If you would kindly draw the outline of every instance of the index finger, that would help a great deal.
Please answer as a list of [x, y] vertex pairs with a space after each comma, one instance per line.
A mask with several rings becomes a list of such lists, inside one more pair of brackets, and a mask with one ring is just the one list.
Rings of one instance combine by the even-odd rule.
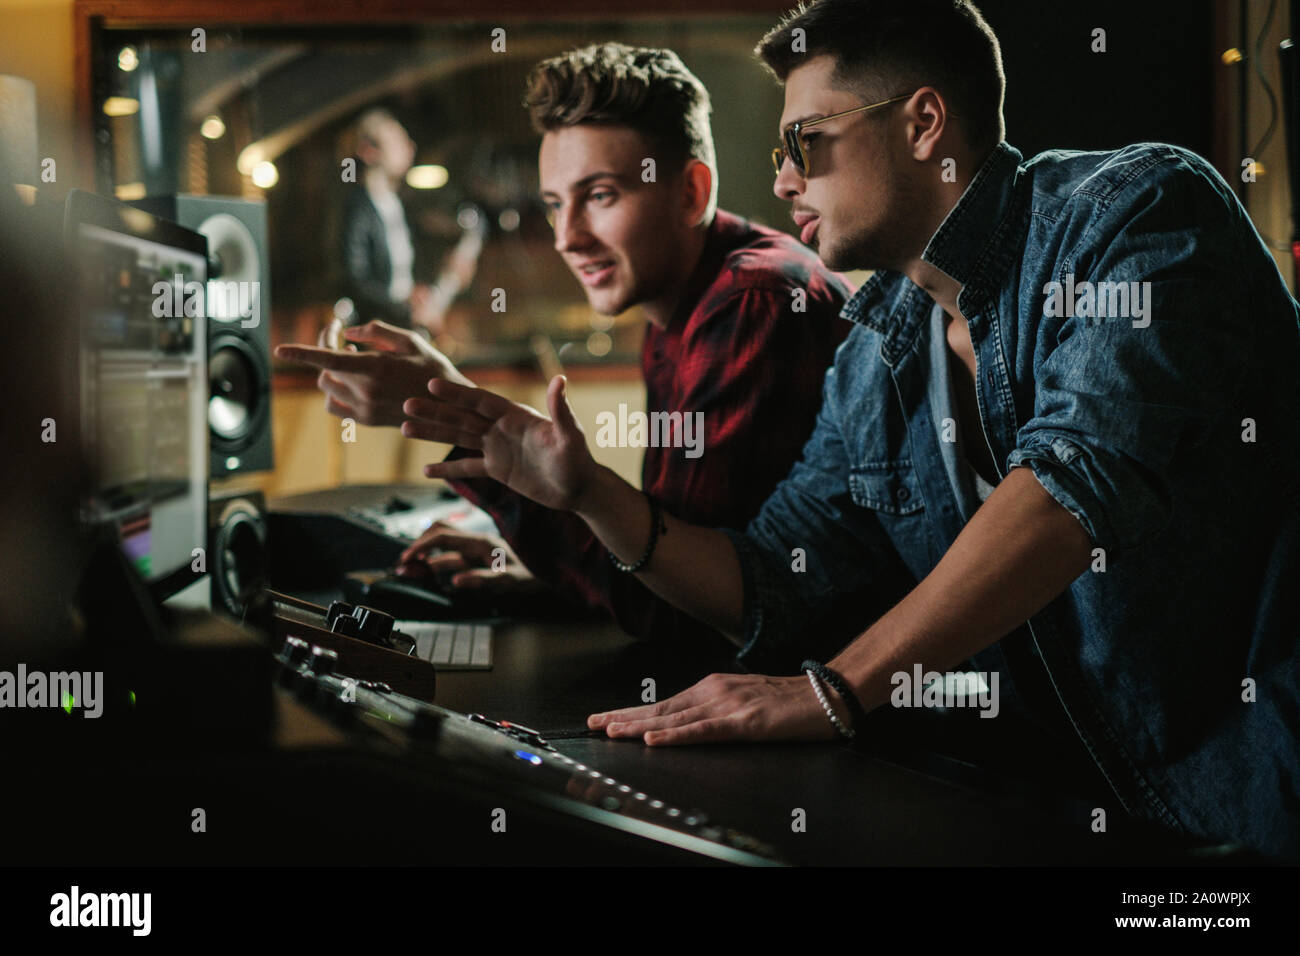
[[458, 551], [472, 557], [481, 552], [489, 552], [495, 544], [489, 538], [468, 534], [451, 529], [432, 529], [428, 532], [427, 543], [433, 547], [448, 550]]
[[512, 409], [515, 403], [504, 397], [481, 388], [464, 386], [441, 378], [435, 378], [428, 382], [428, 391], [437, 398], [449, 404], [470, 410], [487, 419], [497, 419]]
[[626, 723], [634, 721], [666, 716], [689, 708], [698, 702], [698, 693], [699, 683], [665, 700], [650, 704], [593, 714], [588, 717], [587, 726], [591, 729], [602, 729], [613, 723]]
[[341, 352], [315, 346], [303, 345], [280, 345], [275, 348], [275, 356], [280, 359], [312, 366], [324, 370], [346, 372], [356, 372], [369, 371], [373, 363], [373, 356], [356, 352]]
[[445, 529], [452, 527], [443, 521], [439, 520], [433, 522], [414, 542], [405, 549], [400, 557], [400, 561], [404, 562], [412, 558], [421, 556], [432, 548], [431, 541], [432, 537]]

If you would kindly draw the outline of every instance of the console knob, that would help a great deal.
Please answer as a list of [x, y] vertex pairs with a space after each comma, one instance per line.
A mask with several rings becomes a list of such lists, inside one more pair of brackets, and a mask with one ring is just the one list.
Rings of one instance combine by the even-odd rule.
[[379, 646], [385, 646], [393, 628], [395, 622], [392, 616], [369, 607], [359, 606], [353, 609], [353, 616], [357, 623], [357, 635], [360, 639]]
[[333, 672], [339, 659], [338, 653], [333, 650], [312, 645], [309, 668], [312, 673], [319, 676], [329, 675]]
[[284, 640], [282, 651], [286, 663], [294, 667], [303, 663], [307, 658], [310, 652], [310, 645], [300, 638], [289, 636]]
[[335, 622], [341, 617], [350, 617], [353, 612], [353, 605], [340, 601], [335, 601], [330, 604], [326, 614], [326, 629], [335, 630]]

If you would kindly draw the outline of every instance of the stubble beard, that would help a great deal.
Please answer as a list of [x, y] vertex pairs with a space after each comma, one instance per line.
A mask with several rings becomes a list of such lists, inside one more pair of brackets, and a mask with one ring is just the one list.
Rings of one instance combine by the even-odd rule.
[[856, 270], [876, 270], [890, 267], [889, 263], [893, 262], [897, 252], [888, 235], [882, 235], [879, 229], [861, 228], [832, 243], [824, 246], [819, 243], [818, 252], [824, 264], [834, 272], [844, 272]]

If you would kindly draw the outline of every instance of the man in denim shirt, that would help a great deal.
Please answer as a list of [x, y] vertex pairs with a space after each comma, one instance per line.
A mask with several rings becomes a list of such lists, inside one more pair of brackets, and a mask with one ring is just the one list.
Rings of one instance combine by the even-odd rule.
[[551, 418], [477, 390], [436, 383], [428, 435], [471, 435], [483, 458], [431, 466], [431, 476], [489, 475], [546, 504], [580, 513], [614, 555], [664, 597], [737, 639], [743, 660], [790, 666], [812, 635], [836, 625], [825, 613], [837, 596], [905, 580], [910, 590], [813, 678], [716, 674], [662, 703], [591, 716], [590, 725], [655, 745], [730, 740], [825, 739], [891, 698], [900, 675], [963, 666], [1001, 676], [1012, 705], [1035, 720], [1069, 722], [1127, 812], [1191, 834], [1285, 855], [1300, 854], [1300, 587], [1300, 330], [1296, 305], [1243, 209], [1215, 170], [1187, 150], [1149, 143], [1109, 153], [1048, 152], [1027, 162], [1003, 140], [1001, 59], [993, 32], [964, 0], [823, 0], [779, 24], [758, 50], [787, 88], [776, 189], [828, 267], [879, 269], [843, 311], [856, 324], [825, 380], [822, 411], [801, 460], [744, 531], [700, 529], [663, 515], [610, 472], [593, 465], [557, 377], [547, 395]]

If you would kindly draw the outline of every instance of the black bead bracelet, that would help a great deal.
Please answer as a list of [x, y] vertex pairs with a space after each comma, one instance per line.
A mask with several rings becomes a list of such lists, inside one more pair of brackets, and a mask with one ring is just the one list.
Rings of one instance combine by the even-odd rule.
[[827, 666], [817, 661], [809, 659], [802, 663], [801, 668], [805, 673], [810, 672], [823, 682], [833, 688], [843, 700], [849, 711], [852, 723], [852, 729], [857, 733], [864, 732], [867, 714], [846, 681], [836, 672]]
[[[659, 503], [647, 492], [643, 492], [649, 504], [651, 516], [651, 526], [649, 540], [644, 553], [635, 564], [623, 564], [611, 551], [609, 555], [610, 561], [617, 570], [627, 573], [634, 573], [642, 569], [650, 560], [656, 545], [661, 530], [662, 519]], [[662, 529], [666, 533], [666, 525]]]

